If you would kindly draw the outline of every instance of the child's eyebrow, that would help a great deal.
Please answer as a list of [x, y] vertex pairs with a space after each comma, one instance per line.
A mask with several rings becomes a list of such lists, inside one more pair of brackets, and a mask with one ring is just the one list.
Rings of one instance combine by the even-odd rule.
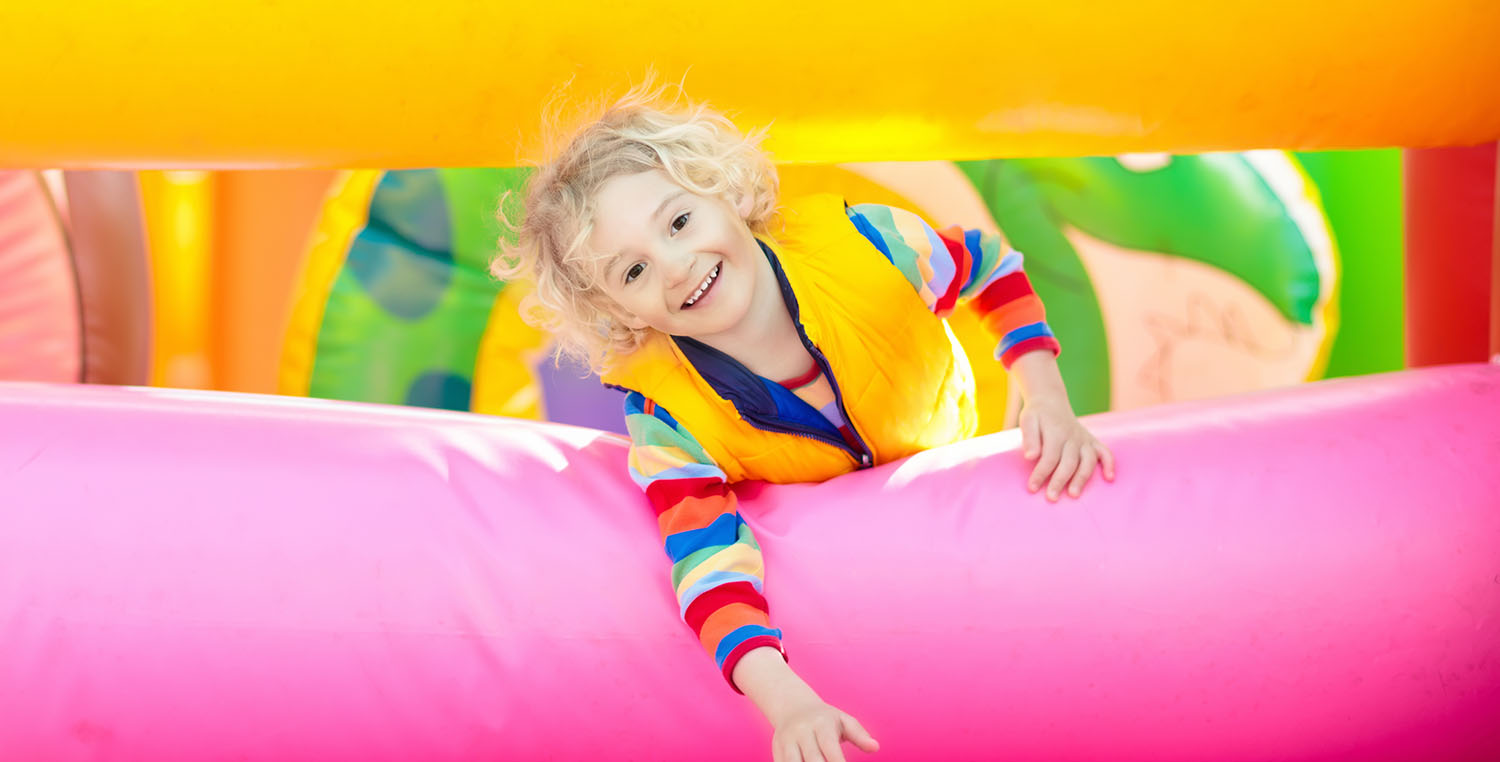
[[679, 190], [665, 198], [651, 215], [651, 219], [655, 219], [660, 216], [665, 209], [675, 200], [687, 194], [687, 190]]
[[[688, 194], [687, 190], [678, 190], [665, 198], [651, 214], [650, 219], [656, 220], [670, 204], [677, 199]], [[617, 251], [609, 255], [609, 261], [606, 266], [604, 273], [606, 277], [612, 277], [615, 271], [625, 259], [624, 252]]]

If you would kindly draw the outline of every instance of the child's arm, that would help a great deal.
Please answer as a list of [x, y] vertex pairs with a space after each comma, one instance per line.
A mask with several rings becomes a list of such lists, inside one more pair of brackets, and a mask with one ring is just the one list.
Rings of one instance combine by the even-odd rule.
[[1056, 500], [1065, 489], [1076, 498], [1099, 464], [1107, 481], [1114, 478], [1113, 454], [1080, 424], [1073, 412], [1054, 358], [1061, 349], [1045, 319], [1045, 310], [1024, 271], [1022, 254], [1009, 247], [1001, 238], [954, 226], [938, 232], [912, 212], [877, 204], [862, 204], [849, 208], [850, 220], [904, 275], [934, 314], [945, 318], [961, 300], [979, 312], [983, 324], [999, 341], [995, 355], [1017, 380], [1024, 403], [1020, 424], [1025, 458], [1038, 460], [1027, 486], [1034, 492], [1046, 482], [1048, 499]]
[[632, 478], [643, 488], [656, 514], [663, 543], [672, 564], [672, 581], [682, 616], [733, 687], [733, 667], [746, 653], [759, 646], [781, 650], [780, 630], [770, 628], [767, 603], [763, 595], [763, 559], [751, 530], [740, 517], [734, 492], [728, 488], [725, 475], [695, 440], [669, 414], [638, 393], [629, 392], [625, 402], [626, 425], [632, 439], [629, 466]]
[[838, 744], [845, 738], [866, 751], [876, 750], [875, 742], [853, 718], [822, 701], [787, 664], [780, 642], [781, 631], [769, 626], [768, 607], [762, 593], [764, 571], [761, 553], [750, 529], [740, 517], [734, 492], [728, 488], [726, 477], [694, 438], [666, 412], [638, 393], [629, 392], [625, 401], [626, 422], [633, 441], [628, 464], [633, 479], [644, 489], [656, 513], [666, 550], [673, 563], [672, 579], [682, 615], [732, 687], [748, 696], [774, 726], [773, 755], [776, 760], [819, 760], [845, 762]]

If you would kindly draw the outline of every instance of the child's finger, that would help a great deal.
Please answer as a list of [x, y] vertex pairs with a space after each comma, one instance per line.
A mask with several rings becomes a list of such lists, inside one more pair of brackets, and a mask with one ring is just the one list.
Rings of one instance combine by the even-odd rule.
[[1069, 484], [1068, 492], [1074, 498], [1078, 498], [1095, 470], [1098, 460], [1098, 453], [1090, 444], [1084, 444], [1080, 449], [1080, 458], [1079, 467]]
[[796, 740], [783, 741], [780, 749], [779, 762], [804, 762], [802, 753]]
[[1079, 444], [1070, 441], [1064, 445], [1062, 454], [1048, 485], [1047, 494], [1048, 501], [1056, 501], [1061, 495], [1069, 480], [1078, 469], [1079, 457]]
[[1036, 414], [1030, 411], [1023, 411], [1018, 422], [1022, 435], [1022, 452], [1024, 457], [1029, 460], [1035, 459], [1039, 455], [1041, 447], [1040, 429]]
[[1033, 493], [1042, 487], [1049, 475], [1053, 473], [1061, 456], [1061, 445], [1051, 440], [1043, 440], [1041, 448], [1041, 454], [1028, 481], [1028, 490]]
[[815, 735], [810, 738], [804, 738], [799, 745], [800, 758], [801, 762], [826, 762], [821, 752], [818, 747], [818, 741]]
[[1113, 481], [1115, 476], [1115, 465], [1113, 453], [1108, 447], [1101, 443], [1096, 443], [1099, 453], [1099, 458], [1102, 468], [1103, 475], [1106, 481]]
[[817, 747], [825, 762], [847, 762], [840, 747], [840, 737], [837, 730], [817, 732], [816, 737]]
[[856, 719], [849, 715], [841, 712], [841, 718], [844, 730], [844, 738], [866, 753], [871, 753], [879, 750], [879, 744], [873, 737]]

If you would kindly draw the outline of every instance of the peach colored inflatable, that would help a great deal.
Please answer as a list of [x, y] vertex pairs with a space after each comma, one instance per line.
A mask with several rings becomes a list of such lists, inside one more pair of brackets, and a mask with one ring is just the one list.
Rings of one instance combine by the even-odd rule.
[[77, 285], [62, 214], [52, 198], [41, 173], [28, 171], [0, 171], [0, 380], [22, 380], [64, 382], [80, 380], [82, 372], [80, 359], [81, 331]]

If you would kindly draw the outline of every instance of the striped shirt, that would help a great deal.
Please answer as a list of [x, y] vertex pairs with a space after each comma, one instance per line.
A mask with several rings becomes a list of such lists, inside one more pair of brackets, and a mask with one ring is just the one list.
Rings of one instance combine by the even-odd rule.
[[[672, 566], [672, 581], [682, 616], [733, 687], [732, 672], [740, 657], [759, 646], [781, 649], [781, 631], [771, 626], [764, 590], [764, 568], [759, 544], [739, 513], [736, 498], [724, 474], [687, 430], [667, 412], [639, 393], [629, 392], [625, 401], [626, 425], [632, 440], [629, 462], [631, 476], [643, 490], [656, 513], [663, 542]], [[956, 227], [937, 230], [913, 213], [884, 205], [860, 204], [846, 210], [851, 222], [904, 276], [934, 314], [945, 318], [962, 299], [979, 312], [987, 329], [1000, 340], [995, 355], [1008, 368], [1019, 356], [1034, 350], [1058, 351], [1059, 345], [1045, 321], [1044, 310], [1022, 268], [1022, 256], [999, 238]], [[852, 441], [853, 433], [838, 407], [830, 382], [815, 364], [803, 376], [779, 382], [825, 419], [829, 428]]]

